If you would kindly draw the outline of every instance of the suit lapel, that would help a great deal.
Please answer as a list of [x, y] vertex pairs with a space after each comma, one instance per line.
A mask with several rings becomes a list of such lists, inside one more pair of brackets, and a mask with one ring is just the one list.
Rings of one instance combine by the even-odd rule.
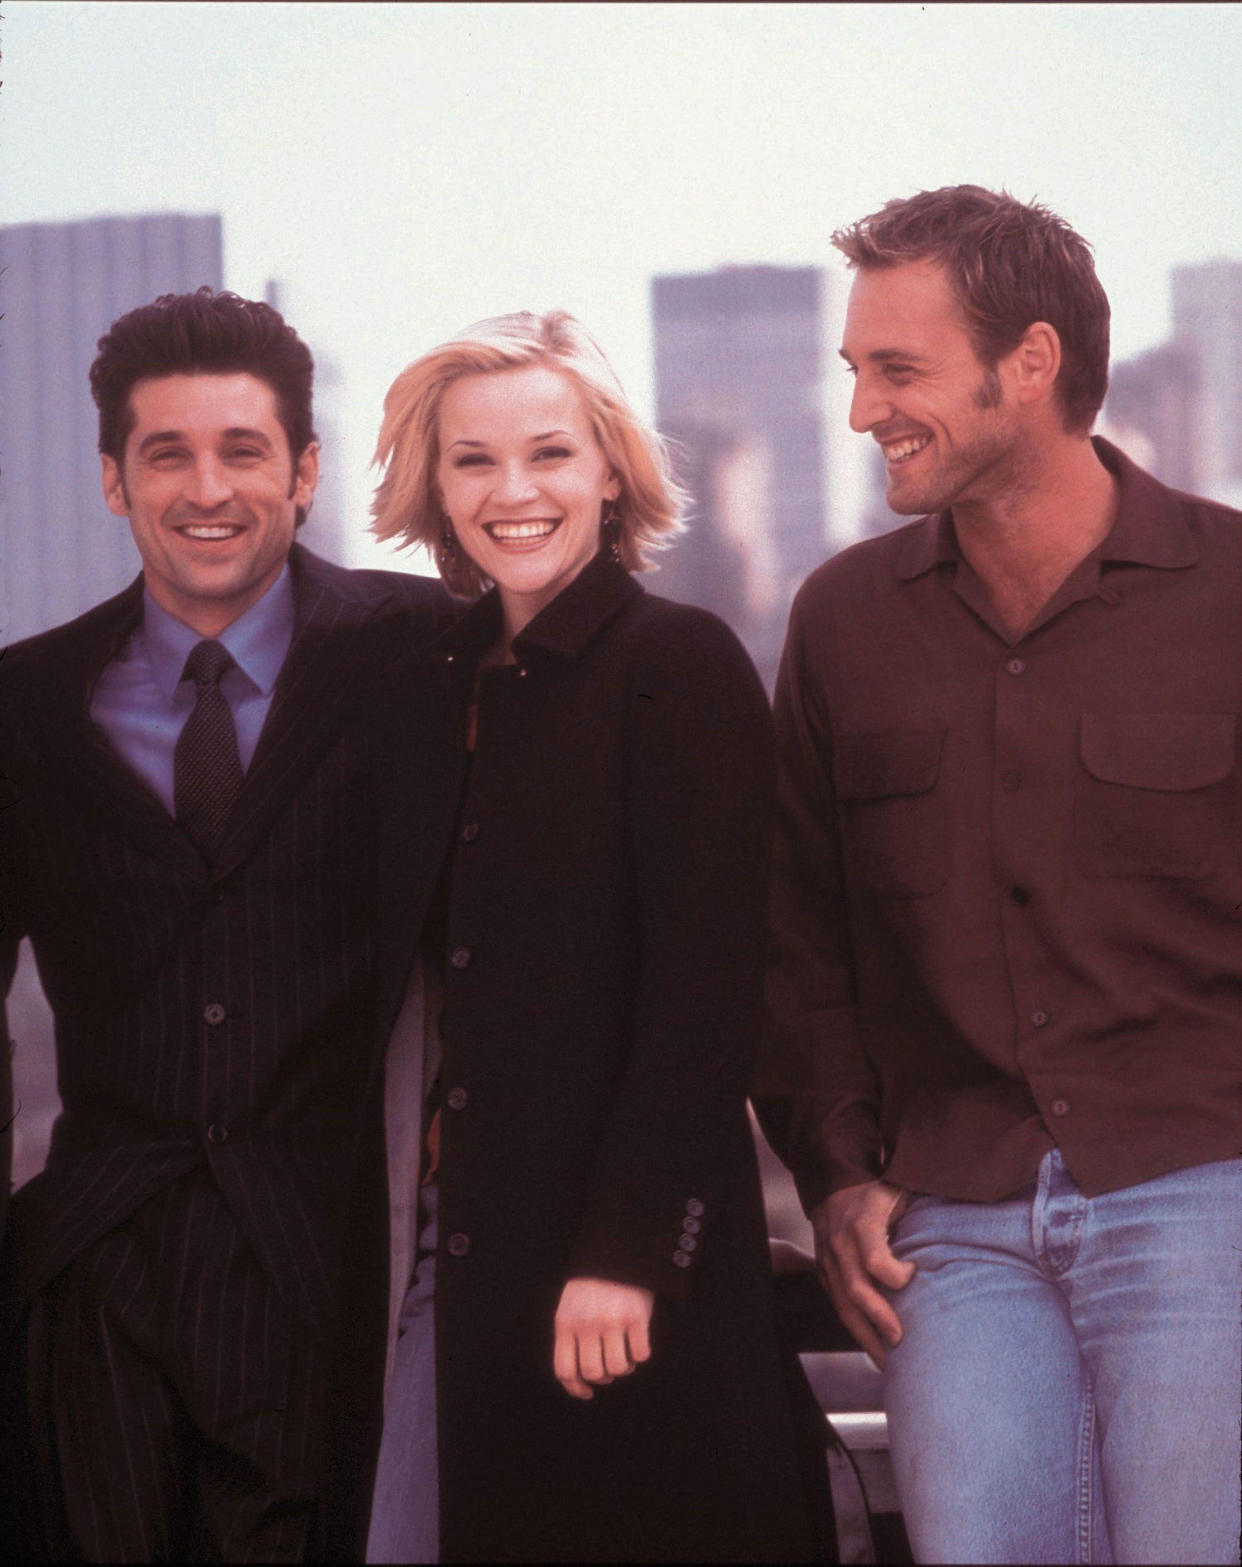
[[[291, 557], [297, 615], [294, 638], [279, 677], [270, 710], [232, 815], [214, 871], [216, 878], [225, 876], [248, 856], [338, 734], [380, 668], [399, 653], [399, 625], [385, 626], [376, 613], [390, 596], [385, 589], [353, 589], [348, 573], [332, 567], [296, 546]], [[370, 621], [375, 623], [373, 634], [359, 635]]]
[[28, 716], [52, 765], [52, 770], [69, 798], [79, 800], [82, 812], [101, 819], [134, 847], [173, 865], [195, 880], [207, 879], [202, 859], [160, 801], [115, 750], [89, 714], [90, 697], [98, 675], [140, 623], [142, 599], [141, 576], [122, 593], [83, 617], [62, 649], [54, 669], [31, 705]]

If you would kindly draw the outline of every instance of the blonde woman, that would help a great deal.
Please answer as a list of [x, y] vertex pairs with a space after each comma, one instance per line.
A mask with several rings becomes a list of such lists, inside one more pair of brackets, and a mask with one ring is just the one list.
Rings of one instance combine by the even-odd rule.
[[[791, 1403], [803, 1396], [774, 1338], [761, 1197], [744, 1105], [758, 1020], [772, 769], [768, 708], [750, 661], [730, 631], [712, 615], [647, 594], [634, 577], [678, 531], [681, 502], [658, 437], [635, 416], [597, 345], [570, 316], [559, 312], [486, 321], [412, 363], [389, 390], [378, 448], [377, 534], [429, 546], [450, 589], [475, 600], [438, 650], [433, 676], [419, 654], [394, 673], [394, 728], [409, 724], [408, 778], [435, 776], [447, 826], [442, 883], [420, 938], [436, 1037], [425, 1041], [418, 1167], [420, 1244], [397, 1278], [410, 1287], [400, 1308], [368, 1551], [371, 1560], [791, 1560], [816, 1554], [812, 1490]], [[390, 877], [402, 879], [403, 832], [395, 826]], [[426, 840], [426, 818], [403, 833]], [[425, 723], [429, 688], [440, 717]]]

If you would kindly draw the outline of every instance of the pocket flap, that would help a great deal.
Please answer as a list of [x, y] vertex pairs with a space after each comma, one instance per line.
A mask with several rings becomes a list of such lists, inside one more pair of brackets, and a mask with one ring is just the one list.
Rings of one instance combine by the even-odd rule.
[[941, 728], [864, 733], [839, 737], [836, 743], [834, 777], [839, 797], [846, 800], [918, 795], [930, 791], [937, 781], [943, 744], [947, 730]]
[[1227, 777], [1234, 765], [1236, 717], [1232, 714], [1164, 714], [1083, 715], [1080, 722], [1080, 744], [1082, 759], [1089, 773], [1102, 781], [1155, 790], [1182, 791], [1206, 787]]

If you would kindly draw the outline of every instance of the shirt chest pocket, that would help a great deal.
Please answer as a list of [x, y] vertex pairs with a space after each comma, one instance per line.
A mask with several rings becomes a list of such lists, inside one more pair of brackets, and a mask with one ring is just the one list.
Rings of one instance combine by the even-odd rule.
[[1139, 876], [1191, 879], [1206, 877], [1220, 862], [1225, 849], [1224, 817], [1228, 806], [1228, 782], [1235, 769], [1235, 716], [1231, 714], [1087, 714], [1080, 718], [1079, 751], [1082, 768], [1078, 778], [1074, 828], [1077, 858], [1083, 873], [1094, 879]]
[[949, 877], [951, 823], [940, 777], [945, 728], [877, 732], [840, 736], [836, 742], [834, 771], [848, 874], [878, 896], [888, 898], [925, 897], [939, 890]]

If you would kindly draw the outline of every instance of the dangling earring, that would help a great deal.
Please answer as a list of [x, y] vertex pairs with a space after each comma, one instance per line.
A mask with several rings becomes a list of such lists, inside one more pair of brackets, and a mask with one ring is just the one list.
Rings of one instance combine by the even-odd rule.
[[441, 567], [453, 567], [456, 563], [458, 549], [456, 537], [449, 517], [444, 513], [438, 551]]
[[617, 564], [622, 564], [620, 543], [621, 529], [618, 503], [614, 501], [609, 504], [609, 509], [602, 522], [603, 539], [610, 559]]

